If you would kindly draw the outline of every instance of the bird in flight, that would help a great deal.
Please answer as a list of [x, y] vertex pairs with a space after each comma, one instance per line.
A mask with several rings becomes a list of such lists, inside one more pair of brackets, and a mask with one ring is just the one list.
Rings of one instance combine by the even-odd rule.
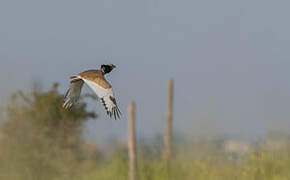
[[80, 73], [76, 75], [70, 77], [70, 82], [69, 87], [64, 97], [64, 102], [63, 107], [66, 109], [71, 107], [76, 103], [78, 102], [83, 84], [85, 83], [92, 89], [103, 104], [107, 112], [107, 113], [110, 117], [114, 116], [115, 119], [120, 119], [121, 112], [120, 111], [117, 105], [112, 88], [112, 86], [107, 81], [104, 76], [106, 74], [110, 73], [115, 67], [115, 65], [111, 64], [107, 64], [109, 65], [101, 65], [101, 68], [98, 70], [88, 70]]

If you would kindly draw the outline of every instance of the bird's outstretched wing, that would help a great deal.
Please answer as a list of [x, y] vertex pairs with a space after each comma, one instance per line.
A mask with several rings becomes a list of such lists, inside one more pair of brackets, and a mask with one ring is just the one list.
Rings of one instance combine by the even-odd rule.
[[[82, 80], [92, 89], [101, 100], [107, 112], [107, 113], [110, 117], [114, 116], [115, 119], [120, 119], [121, 112], [120, 111], [117, 105], [111, 85], [106, 86], [102, 86], [103, 84], [102, 83], [108, 83], [105, 79], [102, 79], [90, 80], [83, 78]], [[101, 83], [100, 83], [101, 80], [103, 82]]]
[[101, 71], [97, 70], [88, 70], [81, 73], [76, 76], [72, 76], [71, 79], [69, 87], [65, 95], [63, 107], [65, 108], [69, 108], [78, 101], [81, 91], [84, 82], [92, 89], [101, 101], [106, 109], [107, 113], [110, 117], [114, 116], [115, 119], [120, 119], [121, 112], [120, 111], [117, 105], [112, 88], [112, 87], [106, 80], [103, 75]]
[[80, 95], [81, 91], [84, 81], [80, 78], [76, 76], [73, 76], [69, 79], [71, 79], [68, 90], [67, 91], [64, 97], [64, 102], [63, 107], [67, 109], [68, 108], [72, 107], [72, 105], [78, 102]]

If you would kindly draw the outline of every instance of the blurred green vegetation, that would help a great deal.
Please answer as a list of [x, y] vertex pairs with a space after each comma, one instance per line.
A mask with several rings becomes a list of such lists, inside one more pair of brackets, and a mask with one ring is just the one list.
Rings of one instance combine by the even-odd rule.
[[57, 90], [58, 85], [54, 84], [52, 88], [47, 92], [41, 92], [35, 91], [27, 95], [20, 91], [12, 95], [11, 99], [5, 110], [6, 117], [1, 124], [0, 159], [0, 179], [13, 180], [22, 179], [33, 179], [37, 180], [52, 179], [79, 179], [81, 169], [86, 161], [86, 154], [81, 152], [82, 145], [81, 132], [82, 125], [87, 119], [96, 117], [94, 113], [85, 111], [86, 104], [81, 102], [79, 105], [69, 111], [62, 108], [63, 97]]
[[[19, 91], [12, 96], [9, 104], [4, 109], [4, 115], [1, 120], [0, 139], [0, 180], [65, 180], [69, 179], [76, 180], [127, 180], [128, 164], [128, 159], [126, 145], [116, 142], [105, 149], [93, 144], [86, 144], [81, 136], [84, 122], [91, 118], [96, 118], [95, 113], [86, 111], [86, 105], [83, 101], [72, 109], [66, 110], [61, 107], [64, 96], [59, 93], [56, 84], [48, 92], [33, 91], [30, 95]], [[139, 180], [163, 180], [167, 179], [198, 180], [290, 180], [290, 141], [286, 134], [282, 137], [271, 134], [265, 141], [254, 144], [248, 152], [225, 152], [225, 146], [226, 139], [220, 138], [200, 138], [185, 140], [178, 139], [174, 146], [174, 154], [168, 171], [163, 167], [162, 152], [162, 141], [156, 141], [159, 137], [152, 140], [138, 141], [137, 152], [138, 176]]]

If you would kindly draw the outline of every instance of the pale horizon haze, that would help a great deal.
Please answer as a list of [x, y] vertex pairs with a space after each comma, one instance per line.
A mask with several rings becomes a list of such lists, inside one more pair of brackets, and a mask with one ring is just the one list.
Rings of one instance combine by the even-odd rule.
[[[98, 141], [103, 138], [118, 137], [125, 138], [127, 134], [127, 106], [133, 99], [137, 105], [137, 137], [148, 137], [163, 133], [166, 114], [167, 83], [169, 78], [174, 78], [174, 133], [188, 136], [205, 135], [226, 135], [247, 138], [262, 136], [269, 131], [288, 131], [290, 126], [290, 53], [289, 49], [290, 45], [290, 1], [250, 0], [221, 0], [217, 1], [211, 0], [180, 1], [162, 0], [135, 1], [125, 0], [121, 1], [107, 0], [92, 1], [86, 0], [82, 1], [56, 0], [47, 1], [25, 0], [1, 0], [0, 5], [0, 104], [5, 105], [8, 96], [19, 89], [28, 92], [34, 82], [40, 82], [46, 90], [55, 82], [60, 82], [60, 92], [65, 93], [70, 76], [88, 69], [99, 68], [100, 64], [114, 63], [117, 67], [106, 78], [113, 86], [123, 117], [121, 121], [115, 121], [107, 117], [101, 103], [89, 101], [89, 109], [94, 110], [99, 115], [98, 119], [89, 121], [86, 126], [85, 136], [92, 141]], [[86, 85], [82, 92], [92, 92]]]

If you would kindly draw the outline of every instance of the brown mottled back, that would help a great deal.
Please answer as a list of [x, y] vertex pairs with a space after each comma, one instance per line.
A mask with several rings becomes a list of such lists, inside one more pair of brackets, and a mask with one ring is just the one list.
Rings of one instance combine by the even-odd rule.
[[104, 88], [107, 89], [111, 88], [111, 86], [106, 80], [104, 77], [103, 73], [99, 70], [88, 70], [83, 72], [79, 74], [78, 74], [81, 78], [92, 81]]

